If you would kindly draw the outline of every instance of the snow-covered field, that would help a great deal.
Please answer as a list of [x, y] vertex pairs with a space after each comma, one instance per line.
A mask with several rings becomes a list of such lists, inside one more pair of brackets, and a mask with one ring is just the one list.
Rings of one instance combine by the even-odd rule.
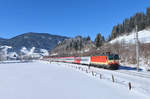
[[[87, 73], [78, 69], [72, 67], [79, 66], [81, 65], [70, 64], [60, 63], [50, 63], [42, 61], [37, 61], [39, 62], [25, 63], [18, 63], [0, 64], [0, 99], [149, 99], [150, 95], [145, 92], [139, 91], [138, 89], [134, 88], [130, 90], [129, 90], [127, 86], [120, 83], [124, 83], [122, 82], [118, 83], [114, 83], [112, 82], [108, 79], [101, 79], [100, 80], [98, 76], [92, 76], [91, 73]], [[149, 86], [148, 79], [140, 79], [140, 78], [122, 74], [116, 71], [115, 78], [118, 74], [118, 82], [124, 80], [129, 81], [127, 80], [133, 81], [139, 79], [139, 80], [143, 80], [143, 84], [144, 84], [148, 84], [143, 86]], [[114, 72], [109, 71], [100, 69], [100, 72], [98, 69], [97, 71], [102, 73], [103, 74], [107, 74], [105, 78]], [[102, 78], [105, 76], [102, 74]], [[144, 82], [145, 80], [147, 82], [145, 83]], [[149, 91], [150, 89], [146, 89]], [[138, 83], [134, 83], [137, 84], [138, 86]]]

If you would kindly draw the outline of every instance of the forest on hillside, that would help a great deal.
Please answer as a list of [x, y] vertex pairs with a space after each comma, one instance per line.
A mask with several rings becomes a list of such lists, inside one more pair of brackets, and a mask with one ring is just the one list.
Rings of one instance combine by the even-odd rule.
[[144, 12], [137, 13], [133, 16], [129, 17], [131, 18], [127, 18], [120, 24], [118, 24], [113, 27], [112, 32], [108, 39], [108, 41], [109, 41], [116, 38], [117, 37], [126, 33], [128, 33], [132, 32], [135, 28], [136, 26], [138, 27], [138, 31], [145, 29], [145, 28], [150, 26], [150, 7], [148, 7], [145, 14]]

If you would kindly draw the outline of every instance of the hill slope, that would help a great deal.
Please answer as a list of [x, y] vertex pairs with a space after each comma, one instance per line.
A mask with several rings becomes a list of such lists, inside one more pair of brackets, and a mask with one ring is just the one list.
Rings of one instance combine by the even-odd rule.
[[[126, 34], [118, 37], [111, 41], [110, 42], [110, 43], [121, 42], [119, 43], [123, 42], [126, 43], [130, 43], [134, 44], [135, 42], [135, 40], [136, 34], [134, 30], [133, 32], [129, 33], [129, 35]], [[140, 43], [150, 43], [150, 27], [149, 29], [145, 29], [141, 31], [138, 32], [138, 36]]]
[[72, 38], [65, 40], [59, 44], [58, 45], [56, 48], [51, 51], [52, 56], [53, 55], [56, 54], [60, 56], [73, 56], [71, 55], [76, 56], [82, 55], [86, 52], [88, 52], [93, 48], [95, 48], [95, 46], [92, 41], [87, 39], [88, 38], [84, 38], [80, 36], [76, 36], [75, 38]]

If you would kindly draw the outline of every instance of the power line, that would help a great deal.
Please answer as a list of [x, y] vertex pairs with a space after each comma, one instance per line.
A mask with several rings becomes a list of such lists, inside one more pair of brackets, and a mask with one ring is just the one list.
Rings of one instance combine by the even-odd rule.
[[137, 71], [139, 71], [139, 46], [138, 33], [138, 28], [136, 24], [136, 55], [137, 67]]

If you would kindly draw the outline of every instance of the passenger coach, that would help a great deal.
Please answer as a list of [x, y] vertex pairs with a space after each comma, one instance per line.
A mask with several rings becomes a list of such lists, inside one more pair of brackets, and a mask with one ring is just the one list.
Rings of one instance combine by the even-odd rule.
[[52, 60], [59, 62], [74, 63], [78, 64], [82, 64], [90, 66], [94, 66], [100, 68], [110, 69], [115, 70], [119, 68], [119, 56], [116, 54], [107, 54], [105, 55], [97, 56], [93, 56], [79, 57], [73, 57], [75, 56], [71, 57], [56, 57]]

